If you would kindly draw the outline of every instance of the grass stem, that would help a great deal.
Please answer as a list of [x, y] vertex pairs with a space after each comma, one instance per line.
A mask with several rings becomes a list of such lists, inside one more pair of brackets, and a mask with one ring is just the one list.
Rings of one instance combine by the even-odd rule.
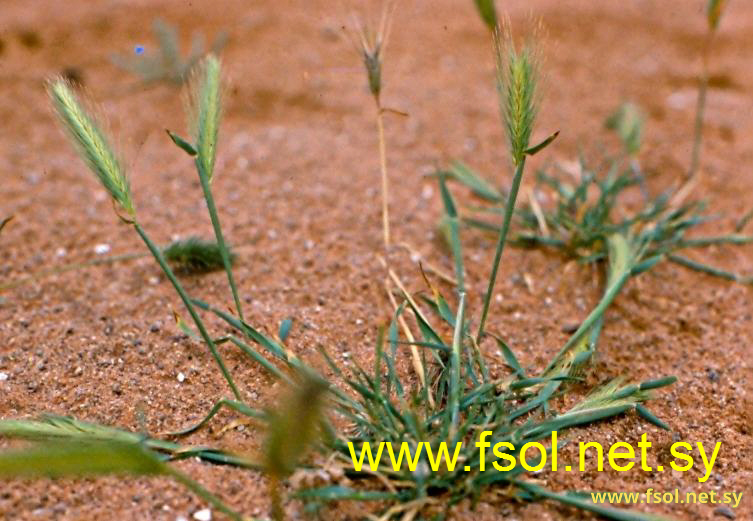
[[694, 178], [699, 168], [703, 134], [703, 125], [705, 110], [709, 78], [709, 56], [713, 32], [709, 32], [705, 40], [704, 44], [702, 60], [702, 75], [699, 82], [699, 87], [694, 125], [693, 144], [691, 154], [691, 161], [687, 175], [687, 179]]
[[211, 189], [209, 177], [198, 157], [195, 161], [199, 176], [200, 181], [217, 242], [221, 255], [224, 267], [232, 293], [236, 309], [241, 323], [245, 323], [245, 321], [240, 300], [234, 278], [230, 253], [224, 239], [217, 209]]
[[496, 279], [501, 256], [503, 252], [512, 218], [517, 196], [521, 182], [525, 164], [525, 157], [523, 157], [516, 168], [506, 206], [503, 223], [500, 231], [487, 290], [484, 299], [483, 309], [478, 331], [475, 342], [480, 343], [484, 333], [484, 328], [487, 317]]
[[192, 318], [204, 341], [206, 342], [224, 377], [231, 388], [234, 395], [237, 400], [242, 401], [242, 396], [234, 382], [220, 355], [214, 342], [208, 333], [201, 319], [195, 309], [189, 297], [166, 261], [160, 249], [151, 240], [138, 222], [134, 222], [133, 225], [135, 229], [144, 242], [179, 295]]
[[389, 248], [391, 242], [389, 216], [388, 199], [388, 182], [387, 167], [386, 148], [383, 117], [384, 112], [378, 101], [377, 103], [377, 114], [376, 119], [377, 123], [379, 147], [380, 166], [381, 172], [382, 196], [382, 210], [383, 232], [385, 248]]

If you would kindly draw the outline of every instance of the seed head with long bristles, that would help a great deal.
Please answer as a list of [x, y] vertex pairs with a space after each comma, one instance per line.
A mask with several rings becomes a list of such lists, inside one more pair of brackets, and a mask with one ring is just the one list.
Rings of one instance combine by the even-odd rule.
[[85, 110], [74, 94], [68, 82], [62, 79], [56, 79], [49, 84], [48, 91], [52, 99], [55, 110], [64, 127], [74, 143], [79, 153], [110, 195], [115, 203], [129, 216], [134, 217], [135, 211], [130, 191], [129, 182], [121, 162], [114, 151], [106, 134], [102, 131], [95, 118]]
[[520, 164], [528, 148], [537, 110], [536, 88], [537, 80], [537, 74], [536, 53], [530, 45], [525, 45], [521, 50], [517, 50], [513, 42], [509, 29], [497, 28], [495, 32], [495, 52], [497, 59], [497, 84], [500, 95], [500, 107], [510, 143], [511, 153], [515, 165]]
[[391, 27], [392, 14], [396, 3], [388, 1], [385, 5], [377, 30], [370, 26], [354, 18], [353, 24], [355, 28], [351, 37], [357, 50], [362, 58], [367, 74], [369, 89], [378, 106], [380, 105], [380, 97], [382, 86], [382, 67], [384, 54]]
[[210, 181], [213, 175], [221, 114], [221, 99], [222, 95], [221, 72], [221, 64], [219, 59], [210, 53], [198, 66], [190, 83], [190, 126], [192, 130], [196, 148], [197, 157]]

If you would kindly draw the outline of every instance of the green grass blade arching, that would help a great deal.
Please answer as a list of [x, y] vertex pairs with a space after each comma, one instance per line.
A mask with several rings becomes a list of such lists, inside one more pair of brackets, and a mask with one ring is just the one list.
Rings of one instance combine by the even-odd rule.
[[190, 490], [236, 521], [242, 521], [241, 516], [192, 479], [162, 462], [155, 453], [146, 449], [141, 444], [117, 442], [91, 442], [69, 441], [68, 442], [44, 443], [24, 449], [0, 452], [0, 478], [61, 477], [94, 476], [116, 474], [125, 474], [143, 476], [168, 476], [185, 486]]
[[155, 454], [134, 443], [114, 442], [85, 442], [59, 442], [39, 444], [29, 448], [0, 452], [0, 478], [19, 477], [53, 477], [114, 474], [153, 475], [164, 475], [164, 465]]
[[130, 190], [130, 186], [123, 167], [107, 138], [93, 117], [85, 111], [68, 84], [62, 78], [54, 81], [47, 87], [57, 114], [73, 141], [80, 154], [116, 203], [131, 217], [135, 215], [135, 211]]

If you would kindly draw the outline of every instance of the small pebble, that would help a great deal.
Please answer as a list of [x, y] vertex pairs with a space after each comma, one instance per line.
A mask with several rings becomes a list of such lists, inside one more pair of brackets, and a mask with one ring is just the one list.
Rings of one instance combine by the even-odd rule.
[[720, 506], [715, 509], [714, 512], [715, 515], [725, 517], [728, 519], [734, 519], [736, 518], [736, 514], [728, 507], [724, 506]]
[[0, 372], [0, 381], [4, 381], [8, 380], [9, 376], [8, 374], [4, 372]]
[[111, 251], [111, 247], [109, 244], [103, 243], [99, 243], [101, 244], [97, 244], [94, 248], [95, 253], [99, 255], [102, 255], [107, 253]]
[[198, 521], [211, 521], [212, 517], [211, 510], [207, 508], [208, 509], [203, 509], [198, 511], [193, 514], [193, 518]]
[[179, 383], [183, 383], [184, 382], [186, 377], [185, 377], [184, 373], [180, 372], [179, 372], [177, 376], [177, 379]]
[[576, 332], [580, 326], [580, 323], [576, 322], [570, 322], [572, 323], [567, 323], [565, 324], [561, 327], [561, 331], [565, 333], [571, 334]]
[[60, 258], [63, 257], [65, 257], [67, 255], [67, 251], [65, 248], [59, 247], [61, 248], [57, 248], [56, 252], [56, 256]]

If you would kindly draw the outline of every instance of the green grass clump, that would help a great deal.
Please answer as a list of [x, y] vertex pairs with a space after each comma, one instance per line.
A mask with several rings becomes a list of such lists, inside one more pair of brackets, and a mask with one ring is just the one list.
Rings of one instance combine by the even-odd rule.
[[[216, 242], [203, 240], [195, 237], [186, 239], [173, 241], [168, 247], [163, 250], [163, 254], [166, 260], [178, 271], [189, 274], [204, 273], [224, 269], [223, 259], [220, 247]], [[231, 263], [235, 260], [236, 256], [230, 249], [229, 251]]]
[[189, 54], [183, 57], [180, 50], [180, 39], [177, 29], [173, 26], [157, 18], [153, 23], [153, 30], [158, 46], [155, 53], [147, 51], [142, 55], [133, 56], [129, 55], [116, 54], [111, 57], [112, 62], [117, 66], [140, 77], [141, 81], [146, 84], [163, 82], [178, 86], [183, 85], [189, 78], [195, 66], [208, 54], [219, 54], [227, 42], [228, 36], [223, 32], [217, 35], [209, 49], [206, 49], [203, 36], [199, 34], [194, 35]]

